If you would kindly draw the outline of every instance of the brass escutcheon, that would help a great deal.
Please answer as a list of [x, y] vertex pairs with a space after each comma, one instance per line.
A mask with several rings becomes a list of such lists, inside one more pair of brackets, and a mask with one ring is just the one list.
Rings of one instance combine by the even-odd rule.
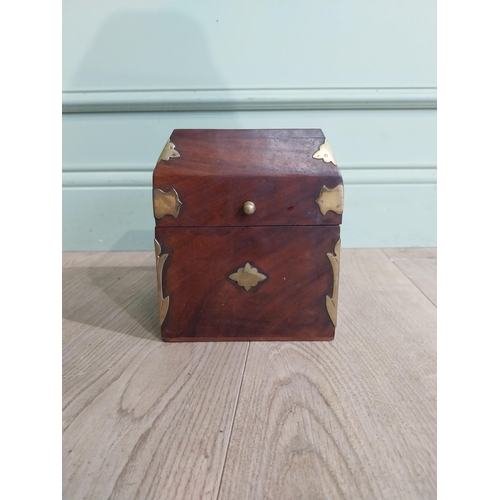
[[262, 281], [267, 279], [267, 276], [259, 272], [257, 268], [252, 266], [247, 262], [244, 267], [239, 268], [236, 273], [231, 274], [229, 278], [237, 283], [241, 287], [248, 291], [253, 287], [257, 286], [258, 283]]

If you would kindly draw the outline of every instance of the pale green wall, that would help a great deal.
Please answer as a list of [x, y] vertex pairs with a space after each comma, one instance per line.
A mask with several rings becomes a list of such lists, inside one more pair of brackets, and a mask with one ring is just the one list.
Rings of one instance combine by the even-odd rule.
[[63, 246], [67, 250], [151, 249], [154, 223], [151, 207], [151, 174], [160, 151], [173, 128], [323, 128], [345, 179], [346, 199], [342, 238], [344, 247], [397, 246], [434, 246], [436, 242], [436, 7], [434, 2], [416, 1], [249, 1], [110, 1], [63, 2]]

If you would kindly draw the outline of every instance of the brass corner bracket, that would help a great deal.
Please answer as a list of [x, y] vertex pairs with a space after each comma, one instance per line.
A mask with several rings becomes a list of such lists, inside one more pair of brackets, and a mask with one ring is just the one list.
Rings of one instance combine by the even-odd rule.
[[344, 196], [344, 187], [341, 183], [334, 188], [330, 189], [325, 186], [321, 188], [318, 198], [315, 200], [319, 207], [321, 213], [325, 216], [328, 211], [332, 211], [340, 216], [343, 212]]
[[320, 147], [318, 151], [317, 151], [313, 154], [313, 158], [317, 159], [321, 159], [325, 162], [330, 162], [335, 165], [337, 165], [330, 146], [327, 140], [325, 139], [323, 144]]
[[168, 258], [169, 254], [166, 253], [162, 255], [160, 243], [155, 239], [154, 242], [155, 248], [156, 262], [157, 284], [157, 290], [159, 305], [159, 314], [160, 326], [162, 325], [166, 317], [169, 307], [169, 296], [164, 297], [163, 292], [163, 271], [166, 259]]
[[157, 188], [153, 190], [153, 206], [155, 218], [160, 219], [168, 215], [170, 215], [177, 219], [182, 203], [176, 190], [172, 188], [165, 192], [162, 189]]
[[171, 143], [169, 139], [163, 149], [158, 159], [158, 163], [161, 160], [167, 161], [171, 158], [176, 158], [180, 157], [180, 156], [179, 152], [175, 150], [175, 144]]
[[339, 281], [340, 251], [340, 238], [336, 243], [334, 247], [333, 253], [327, 253], [326, 255], [330, 262], [332, 267], [333, 279], [333, 283], [332, 296], [326, 296], [326, 308], [329, 316], [335, 328], [337, 324], [338, 296]]

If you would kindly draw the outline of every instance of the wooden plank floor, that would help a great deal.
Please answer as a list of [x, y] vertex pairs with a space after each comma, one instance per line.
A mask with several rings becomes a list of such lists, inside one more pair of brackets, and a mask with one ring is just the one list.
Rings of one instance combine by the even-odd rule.
[[64, 499], [252, 499], [427, 499], [436, 498], [436, 249], [344, 250], [342, 254], [337, 338], [332, 342], [206, 343], [168, 344], [160, 342], [157, 325], [156, 279], [153, 253], [68, 253], [63, 255], [63, 495]]

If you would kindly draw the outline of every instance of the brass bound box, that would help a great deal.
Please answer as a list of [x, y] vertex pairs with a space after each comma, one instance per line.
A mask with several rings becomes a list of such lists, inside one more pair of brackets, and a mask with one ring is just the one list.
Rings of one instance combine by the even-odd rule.
[[340, 249], [340, 225], [342, 221], [344, 192], [342, 179], [330, 146], [320, 129], [284, 129], [280, 130], [175, 130], [162, 151], [153, 173], [153, 208], [156, 221], [155, 240], [161, 335], [164, 341], [332, 340], [337, 322]]

